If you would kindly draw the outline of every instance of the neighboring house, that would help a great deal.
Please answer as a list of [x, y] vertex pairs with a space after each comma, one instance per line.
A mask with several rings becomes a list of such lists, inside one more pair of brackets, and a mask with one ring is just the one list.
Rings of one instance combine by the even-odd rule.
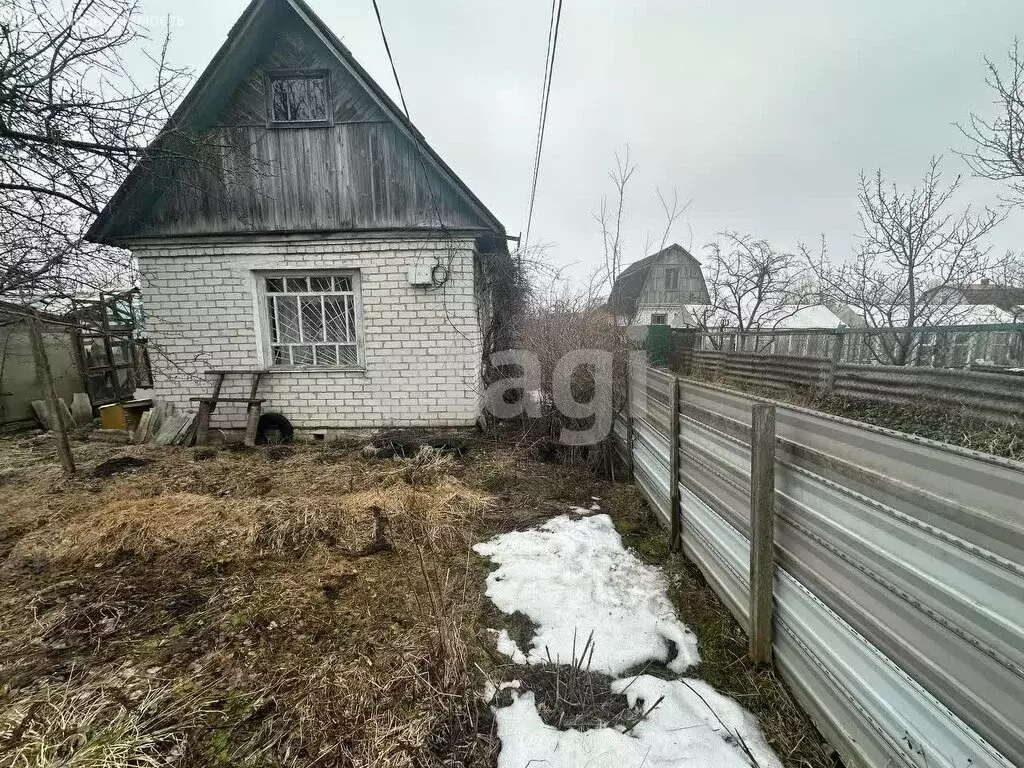
[[[1024, 307], [1018, 307], [1007, 310], [993, 304], [945, 303], [940, 305], [934, 305], [927, 311], [928, 323], [920, 322], [918, 326], [944, 326], [1010, 324], [1024, 321]], [[866, 310], [852, 305], [841, 305], [831, 307], [833, 312], [852, 328], [906, 328], [907, 311], [903, 308], [887, 309], [886, 313], [870, 308]], [[959, 298], [953, 294], [949, 298]]]
[[[184, 409], [192, 397], [209, 396], [213, 382], [206, 370], [268, 370], [258, 390], [265, 410], [280, 412], [301, 430], [423, 425], [473, 425], [481, 409], [481, 360], [500, 300], [493, 292], [509, 279], [511, 262], [502, 225], [422, 138], [400, 110], [302, 0], [253, 0], [169, 123], [170, 132], [211, 138], [198, 153], [169, 168], [155, 152], [133, 171], [88, 232], [90, 241], [129, 248], [139, 260], [147, 327], [153, 359], [155, 396]], [[213, 427], [242, 428], [242, 405], [217, 407]], [[227, 379], [222, 395], [238, 396], [249, 388], [247, 377]]]
[[[960, 286], [944, 286], [932, 292], [941, 304], [956, 305], [987, 306], [997, 308], [1013, 317], [1018, 321], [1024, 320], [1024, 288], [1017, 288], [995, 284], [986, 278], [978, 283]], [[1012, 320], [999, 322], [1015, 322]]]
[[608, 303], [614, 314], [632, 325], [669, 325], [675, 329], [695, 325], [686, 308], [687, 304], [706, 304], [710, 300], [700, 263], [684, 248], [675, 243], [660, 251], [628, 266], [617, 278], [612, 288]]
[[[769, 310], [761, 310], [758, 317], [751, 330], [780, 331], [789, 330], [830, 329], [846, 327], [846, 323], [825, 305], [785, 305]], [[736, 315], [721, 308], [716, 308], [710, 305], [688, 305], [686, 308], [689, 315], [697, 321], [702, 321], [708, 330], [720, 330], [729, 331], [737, 329]]]

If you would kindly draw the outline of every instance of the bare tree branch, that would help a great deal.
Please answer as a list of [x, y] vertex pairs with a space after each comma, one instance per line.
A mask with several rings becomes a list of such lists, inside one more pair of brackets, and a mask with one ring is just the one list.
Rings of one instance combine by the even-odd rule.
[[972, 113], [966, 125], [957, 125], [961, 132], [973, 145], [972, 151], [959, 153], [978, 177], [1007, 182], [1009, 192], [1006, 202], [1012, 205], [1024, 204], [1024, 55], [1019, 40], [1015, 40], [1013, 46], [1007, 53], [1008, 64], [1002, 71], [992, 60], [984, 58], [987, 71], [986, 84], [994, 98], [995, 114], [991, 118]]
[[879, 344], [874, 351], [880, 362], [900, 365], [911, 364], [916, 335], [909, 329], [946, 324], [955, 319], [957, 305], [950, 301], [951, 289], [977, 282], [999, 264], [991, 255], [986, 238], [1007, 214], [986, 208], [976, 214], [969, 208], [954, 210], [952, 199], [961, 184], [960, 176], [947, 185], [941, 179], [939, 158], [933, 158], [919, 186], [905, 192], [886, 182], [880, 170], [870, 177], [861, 174], [859, 198], [862, 234], [853, 258], [842, 264], [832, 264], [823, 252], [817, 256], [802, 248], [806, 260], [829, 300], [848, 307], [857, 313], [865, 326], [888, 332], [878, 334]]

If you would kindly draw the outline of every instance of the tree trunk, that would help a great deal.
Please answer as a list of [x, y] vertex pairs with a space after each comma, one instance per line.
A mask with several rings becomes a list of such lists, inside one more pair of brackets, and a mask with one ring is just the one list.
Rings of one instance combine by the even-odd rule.
[[44, 343], [40, 321], [36, 317], [32, 317], [27, 320], [30, 334], [33, 354], [38, 377], [43, 389], [44, 396], [53, 414], [53, 430], [56, 438], [58, 455], [65, 474], [71, 475], [75, 474], [75, 465], [67, 433], [67, 427], [63, 411], [59, 406], [52, 374]]

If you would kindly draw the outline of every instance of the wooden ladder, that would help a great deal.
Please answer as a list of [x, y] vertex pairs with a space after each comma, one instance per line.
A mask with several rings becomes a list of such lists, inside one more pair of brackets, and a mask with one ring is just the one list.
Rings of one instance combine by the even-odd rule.
[[[257, 397], [260, 381], [266, 370], [209, 370], [205, 374], [216, 376], [212, 394], [207, 397], [191, 397], [191, 401], [199, 403], [196, 431], [196, 445], [204, 445], [208, 442], [210, 419], [218, 404], [223, 402], [246, 403], [247, 411], [245, 446], [255, 446], [258, 426], [264, 400]], [[248, 398], [222, 398], [220, 394], [226, 376], [235, 374], [251, 376], [249, 394]]]

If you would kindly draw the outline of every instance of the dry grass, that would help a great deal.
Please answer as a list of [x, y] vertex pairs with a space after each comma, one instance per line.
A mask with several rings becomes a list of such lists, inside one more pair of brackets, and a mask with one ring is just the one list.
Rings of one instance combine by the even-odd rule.
[[[48, 440], [0, 440], [0, 745], [0, 765], [23, 766], [365, 766], [379, 768], [494, 765], [498, 746], [489, 709], [479, 696], [485, 680], [523, 679], [536, 694], [543, 717], [558, 728], [631, 723], [641, 716], [585, 666], [585, 637], [576, 664], [513, 668], [496, 653], [488, 627], [506, 627], [525, 645], [531, 628], [521, 618], [500, 616], [482, 593], [487, 564], [470, 554], [471, 543], [500, 531], [529, 527], [598, 495], [641, 555], [678, 573], [675, 557], [669, 563], [664, 532], [650, 523], [633, 489], [597, 480], [586, 464], [534, 461], [526, 434], [503, 435], [499, 445], [478, 440], [465, 458], [421, 448], [407, 458], [382, 458], [332, 446], [203, 452], [172, 448], [75, 444], [81, 476], [64, 480]], [[747, 668], [737, 659], [746, 645], [725, 610], [706, 586], [684, 581], [685, 566], [673, 592], [682, 615], [701, 636], [705, 678], [761, 716], [770, 741], [790, 766], [825, 766], [819, 739], [769, 672]], [[151, 460], [132, 473], [92, 478], [90, 470], [108, 459], [126, 455]], [[375, 510], [384, 510], [388, 550], [360, 557], [371, 537]]]
[[[8, 440], [0, 444], [0, 475], [6, 491], [0, 505], [0, 612], [0, 765], [144, 766], [168, 763], [184, 766], [369, 766], [490, 765], [495, 743], [478, 720], [489, 715], [476, 696], [467, 640], [476, 637], [482, 585], [468, 566], [468, 549], [488, 508], [489, 495], [457, 477], [465, 471], [451, 456], [429, 449], [407, 459], [373, 459], [335, 448], [296, 447], [294, 451], [221, 451], [197, 461], [189, 450], [76, 444], [81, 476], [65, 480], [58, 474], [48, 441]], [[93, 478], [90, 469], [120, 454], [151, 460], [133, 473]], [[387, 550], [366, 555], [376, 511], [383, 511]]]

